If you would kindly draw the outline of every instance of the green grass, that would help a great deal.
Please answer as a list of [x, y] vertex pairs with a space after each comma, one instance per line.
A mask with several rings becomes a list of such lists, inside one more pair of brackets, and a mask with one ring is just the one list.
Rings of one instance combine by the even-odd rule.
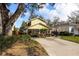
[[6, 49], [11, 47], [13, 43], [14, 44], [17, 40], [23, 41], [21, 42], [25, 42], [31, 39], [32, 38], [28, 35], [21, 35], [15, 36], [16, 35], [9, 37], [8, 36], [4, 37], [5, 36], [0, 36], [0, 51], [2, 51], [6, 50]]
[[79, 36], [61, 36], [62, 39], [74, 42], [79, 43]]

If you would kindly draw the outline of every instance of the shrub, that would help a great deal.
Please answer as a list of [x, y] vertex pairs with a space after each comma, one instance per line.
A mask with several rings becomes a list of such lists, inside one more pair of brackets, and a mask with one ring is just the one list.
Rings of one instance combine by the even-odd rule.
[[0, 51], [2, 51], [10, 47], [11, 47], [12, 44], [17, 41], [16, 37], [14, 36], [8, 37], [0, 36]]
[[23, 35], [19, 35], [18, 38], [22, 41], [27, 41], [31, 39], [32, 38], [28, 35], [27, 34]]
[[48, 29], [40, 29], [41, 32], [44, 32]]
[[72, 35], [72, 33], [66, 32], [60, 32], [59, 35], [63, 36], [67, 36]]
[[10, 48], [14, 42], [15, 43], [18, 39], [19, 40], [23, 42], [29, 41], [31, 38], [29, 35], [20, 35], [16, 36], [14, 35], [10, 37], [6, 36], [7, 37], [1, 36], [0, 37], [0, 52], [1, 52], [7, 49], [8, 48]]

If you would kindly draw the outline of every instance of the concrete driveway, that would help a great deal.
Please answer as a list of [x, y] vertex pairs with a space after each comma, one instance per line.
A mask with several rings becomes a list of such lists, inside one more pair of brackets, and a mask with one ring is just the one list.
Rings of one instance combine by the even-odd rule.
[[37, 41], [42, 45], [49, 55], [50, 56], [79, 56], [79, 44], [72, 42], [63, 40], [58, 38], [52, 37], [49, 37], [45, 38], [32, 38]]

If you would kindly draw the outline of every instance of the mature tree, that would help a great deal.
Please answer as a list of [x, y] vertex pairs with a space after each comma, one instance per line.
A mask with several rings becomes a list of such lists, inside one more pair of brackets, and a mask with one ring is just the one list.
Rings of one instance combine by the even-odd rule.
[[1, 3], [0, 6], [1, 7], [0, 10], [2, 22], [2, 34], [5, 35], [9, 35], [11, 30], [14, 23], [20, 15], [20, 13], [21, 15], [24, 10], [24, 4], [21, 4], [23, 3], [18, 4], [17, 10], [15, 12], [12, 16], [9, 16], [9, 11], [7, 7], [8, 4], [6, 3]]
[[53, 25], [56, 25], [58, 22], [60, 18], [56, 16], [55, 16], [53, 21]]
[[53, 27], [51, 26], [53, 25], [51, 20], [47, 19], [47, 25], [48, 23], [49, 27]]
[[30, 17], [29, 18], [35, 17], [34, 16], [34, 11], [39, 9], [37, 8], [39, 7], [37, 3], [30, 3], [26, 5], [28, 6], [27, 7], [30, 12]]
[[79, 11], [75, 11], [71, 13], [71, 16], [68, 16], [69, 21], [73, 23], [79, 23]]
[[42, 9], [44, 4], [45, 6], [45, 3], [38, 3], [40, 4], [36, 3], [30, 3], [26, 4], [26, 10], [27, 8], [30, 12], [30, 15], [29, 20], [33, 17], [37, 16], [35, 15], [35, 11], [40, 9], [41, 7]]
[[57, 16], [55, 16], [53, 21], [52, 24], [54, 25], [52, 25], [55, 29], [56, 30], [57, 30], [57, 26], [56, 26], [58, 23], [60, 18]]

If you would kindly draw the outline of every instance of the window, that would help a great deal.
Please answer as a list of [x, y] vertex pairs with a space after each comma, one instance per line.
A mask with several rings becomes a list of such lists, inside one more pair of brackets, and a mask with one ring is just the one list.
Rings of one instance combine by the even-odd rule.
[[71, 32], [74, 32], [74, 28], [73, 29], [72, 27]]

